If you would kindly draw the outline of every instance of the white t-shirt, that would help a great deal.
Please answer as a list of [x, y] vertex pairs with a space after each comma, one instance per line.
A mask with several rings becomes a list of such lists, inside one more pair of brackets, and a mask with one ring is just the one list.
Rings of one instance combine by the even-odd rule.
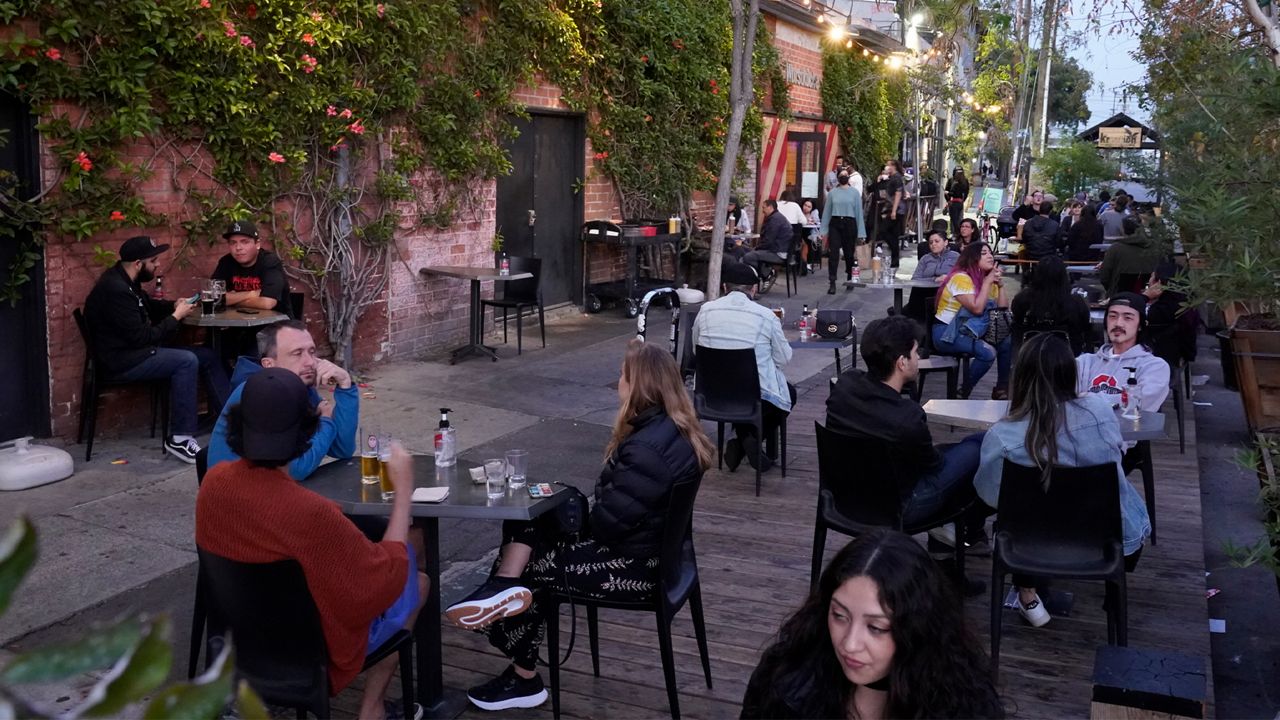
[[777, 209], [790, 224], [805, 224], [803, 212], [800, 206], [794, 202], [779, 200], [777, 203]]

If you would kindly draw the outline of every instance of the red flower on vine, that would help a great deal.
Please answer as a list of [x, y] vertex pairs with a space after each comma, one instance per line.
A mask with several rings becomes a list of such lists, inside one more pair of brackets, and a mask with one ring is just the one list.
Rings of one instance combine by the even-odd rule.
[[649, 61], [649, 56], [646, 54], [641, 56], [640, 61], [647, 64]]
[[607, 159], [609, 155], [608, 152], [598, 152], [593, 156], [597, 160], [602, 160]]
[[210, 0], [200, 0], [199, 5], [200, 8], [209, 9], [211, 6]]
[[334, 105], [329, 105], [326, 109], [326, 115], [332, 117], [338, 114], [336, 109]]
[[475, 98], [480, 98], [481, 96], [481, 91], [479, 90], [475, 90], [473, 94]]
[[224, 33], [227, 37], [236, 37], [238, 33], [235, 26], [233, 22], [227, 21], [223, 21]]
[[276, 152], [272, 152], [268, 154], [268, 159], [272, 162], [277, 164], [286, 162], [286, 158], [280, 154]]
[[250, 19], [256, 19], [258, 13], [258, 9], [256, 4], [249, 4], [246, 8], [246, 16]]
[[359, 119], [357, 119], [348, 126], [348, 128], [351, 132], [355, 134], [360, 135], [364, 134], [365, 128]]
[[337, 143], [333, 144], [330, 149], [331, 151], [335, 152], [339, 150], [345, 146], [345, 137], [344, 139], [340, 139]]
[[93, 163], [84, 151], [80, 151], [74, 160], [83, 172], [87, 173], [93, 168]]
[[376, 5], [376, 13], [379, 18], [383, 18], [385, 14], [385, 5], [381, 3]]
[[249, 47], [251, 48], [255, 47], [254, 41], [250, 37], [246, 35], [241, 35], [239, 38], [239, 43], [243, 46]]
[[111, 212], [110, 217], [110, 221], [117, 222], [122, 222], [127, 219], [125, 215], [120, 211], [116, 210]]
[[318, 64], [317, 59], [307, 54], [303, 54], [300, 59], [304, 65], [301, 69], [306, 73], [313, 73]]
[[56, 61], [60, 60], [62, 56], [61, 52], [58, 48], [54, 47], [49, 47], [45, 52], [46, 57], [51, 60]]
[[347, 109], [343, 109], [339, 114], [339, 118], [347, 119], [351, 118], [353, 114], [349, 108]]
[[313, 46], [315, 43], [315, 39], [311, 33], [304, 33], [301, 37], [301, 41], [310, 46]]
[[319, 22], [323, 21], [324, 17], [322, 13], [316, 12], [312, 12], [310, 18], [315, 22]]

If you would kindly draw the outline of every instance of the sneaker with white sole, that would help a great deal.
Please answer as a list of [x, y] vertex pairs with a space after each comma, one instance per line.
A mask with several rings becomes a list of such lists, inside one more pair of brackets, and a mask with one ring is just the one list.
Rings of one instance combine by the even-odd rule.
[[483, 628], [500, 619], [520, 614], [529, 608], [532, 602], [532, 592], [517, 579], [493, 576], [464, 599], [448, 607], [444, 614], [452, 623], [461, 628], [474, 630]]
[[165, 441], [164, 446], [165, 450], [179, 459], [189, 464], [195, 464], [197, 455], [201, 448], [197, 441], [193, 437], [181, 442], [172, 437]]
[[480, 709], [494, 711], [515, 708], [531, 708], [539, 706], [546, 701], [548, 694], [539, 675], [527, 679], [520, 677], [515, 671], [514, 666], [508, 666], [503, 673], [482, 684], [468, 690], [467, 694], [469, 701]]
[[1019, 595], [1016, 600], [1016, 606], [1019, 613], [1028, 623], [1034, 627], [1042, 627], [1050, 621], [1051, 617], [1037, 594], [1034, 600], [1028, 604], [1024, 606]]

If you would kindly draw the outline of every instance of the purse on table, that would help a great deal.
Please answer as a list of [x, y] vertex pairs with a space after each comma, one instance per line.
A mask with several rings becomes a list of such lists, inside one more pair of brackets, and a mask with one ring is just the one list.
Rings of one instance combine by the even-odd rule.
[[814, 330], [819, 337], [828, 340], [843, 340], [852, 337], [856, 330], [852, 311], [843, 309], [819, 309], [816, 313]]

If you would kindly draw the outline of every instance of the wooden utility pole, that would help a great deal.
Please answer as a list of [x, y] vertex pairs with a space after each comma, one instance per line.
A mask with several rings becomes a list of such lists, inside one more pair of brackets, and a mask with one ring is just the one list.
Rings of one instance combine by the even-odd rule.
[[1043, 155], [1047, 142], [1047, 127], [1048, 99], [1052, 68], [1052, 57], [1054, 53], [1058, 10], [1056, 0], [1044, 0], [1042, 29], [1036, 87], [1034, 98], [1033, 120], [1030, 129], [1032, 142], [1030, 143], [1032, 158], [1038, 158]]
[[730, 117], [715, 197], [714, 227], [710, 241], [706, 298], [710, 300], [717, 298], [720, 288], [721, 267], [726, 226], [727, 207], [737, 166], [742, 130], [746, 114], [754, 99], [752, 59], [759, 15], [759, 0], [729, 0], [733, 31], [733, 46], [731, 64], [730, 101]]

